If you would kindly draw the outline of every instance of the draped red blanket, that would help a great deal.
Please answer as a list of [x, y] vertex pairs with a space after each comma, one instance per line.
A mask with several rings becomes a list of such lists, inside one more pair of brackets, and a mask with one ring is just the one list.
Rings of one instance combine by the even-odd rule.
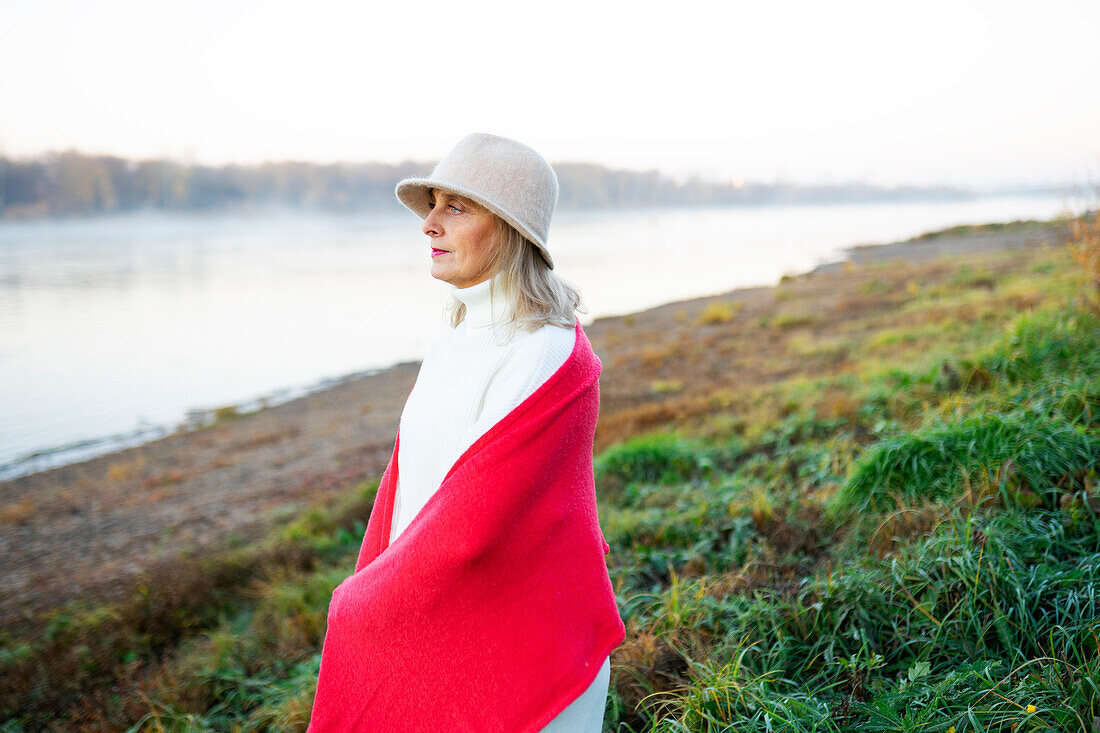
[[601, 365], [578, 322], [574, 349], [563, 365], [528, 398], [483, 435], [456, 461], [442, 484], [404, 532], [388, 547], [398, 472], [396, 444], [373, 507], [354, 573], [333, 591], [309, 733], [345, 731], [505, 731], [515, 733], [540, 730], [589, 686], [607, 654], [622, 641], [625, 632], [604, 560], [608, 548], [598, 524], [591, 452], [599, 402], [598, 377]]

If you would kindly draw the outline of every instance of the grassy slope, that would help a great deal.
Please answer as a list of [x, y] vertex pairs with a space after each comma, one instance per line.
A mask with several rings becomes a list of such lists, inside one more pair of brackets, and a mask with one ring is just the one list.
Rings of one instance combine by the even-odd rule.
[[[686, 319], [685, 330], [701, 340], [637, 358], [654, 366], [653, 391], [668, 399], [644, 418], [605, 427], [597, 471], [603, 526], [613, 550], [608, 560], [629, 636], [614, 655], [607, 730], [717, 731], [984, 730], [1080, 730], [1100, 712], [1100, 528], [1096, 495], [1100, 390], [1100, 319], [1084, 306], [1085, 278], [1062, 249], [981, 257], [963, 265], [868, 267], [831, 314], [814, 313], [796, 279], [781, 286], [775, 312], [750, 317], [718, 301]], [[246, 591], [179, 612], [204, 615], [198, 632], [109, 647], [126, 682], [116, 690], [87, 697], [58, 728], [162, 730], [302, 730], [308, 717], [329, 593], [353, 564], [358, 541], [352, 518], [369, 504], [366, 486], [351, 507], [313, 515], [289, 529], [239, 579]], [[722, 349], [721, 327], [783, 346], [760, 356], [768, 381], [678, 379], [676, 362], [697, 362], [698, 349]], [[53, 629], [68, 648], [88, 641], [71, 629], [112, 628], [101, 608]], [[29, 729], [51, 725], [31, 708], [24, 721]], [[76, 655], [73, 668], [110, 664]], [[650, 432], [626, 438], [639, 423]]]

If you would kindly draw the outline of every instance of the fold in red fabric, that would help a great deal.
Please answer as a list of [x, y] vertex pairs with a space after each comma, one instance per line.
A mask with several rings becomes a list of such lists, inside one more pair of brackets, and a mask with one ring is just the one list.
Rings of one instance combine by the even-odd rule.
[[598, 411], [600, 362], [578, 322], [574, 349], [561, 367], [531, 395], [465, 451], [412, 523], [389, 545], [397, 471], [397, 444], [381, 481], [354, 572], [333, 591], [309, 733], [360, 731], [402, 732], [477, 731], [536, 732], [546, 725], [590, 685], [606, 655], [623, 640], [625, 632], [604, 560], [609, 549], [598, 524], [592, 462], [593, 439]]

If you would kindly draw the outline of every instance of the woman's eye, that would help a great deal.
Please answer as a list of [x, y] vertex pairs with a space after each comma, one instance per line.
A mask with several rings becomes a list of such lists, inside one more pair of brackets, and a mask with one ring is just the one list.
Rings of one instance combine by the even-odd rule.
[[460, 209], [456, 206], [453, 204], [448, 204], [447, 207], [455, 213], [461, 213], [461, 209]]

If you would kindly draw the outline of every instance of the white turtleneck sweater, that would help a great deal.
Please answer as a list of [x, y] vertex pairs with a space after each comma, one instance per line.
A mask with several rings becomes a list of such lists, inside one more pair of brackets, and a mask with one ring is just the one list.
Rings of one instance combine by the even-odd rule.
[[[517, 328], [509, 340], [509, 329], [501, 327], [507, 320], [506, 304], [498, 279], [494, 278], [464, 289], [452, 288], [452, 294], [466, 306], [465, 318], [457, 327], [446, 329], [429, 348], [400, 419], [399, 469], [391, 533], [391, 543], [406, 529], [439, 486], [454, 463], [470, 445], [541, 386], [567, 359], [575, 344], [575, 329], [546, 325], [533, 332]], [[543, 729], [543, 733], [601, 731], [609, 673], [609, 660], [605, 660], [599, 674], [587, 690]]]

